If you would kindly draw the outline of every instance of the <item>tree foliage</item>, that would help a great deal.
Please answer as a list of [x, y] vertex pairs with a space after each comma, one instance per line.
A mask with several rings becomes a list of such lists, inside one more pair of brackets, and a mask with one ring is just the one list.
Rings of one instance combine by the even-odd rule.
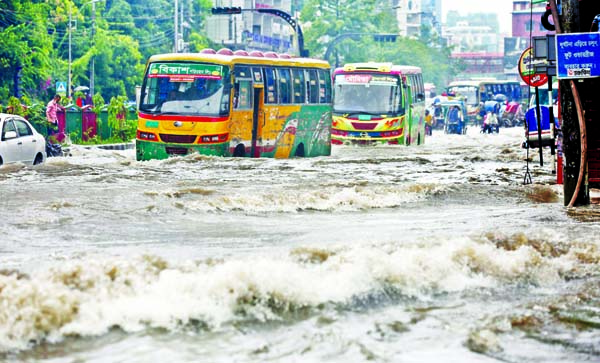
[[[107, 97], [124, 96], [130, 100], [135, 98], [135, 86], [140, 84], [146, 60], [151, 54], [172, 52], [174, 48], [174, 1], [168, 0], [2, 0], [0, 7], [0, 103], [6, 103], [9, 97], [15, 95], [15, 75], [21, 67], [21, 93], [41, 102], [48, 100], [55, 92], [56, 82], [67, 82], [70, 62], [72, 86], [89, 86], [91, 81], [91, 65], [94, 64], [94, 91]], [[180, 0], [179, 5], [184, 11], [184, 37], [189, 43], [189, 51], [196, 51], [210, 44], [201, 28], [212, 4], [212, 0]]]
[[[444, 88], [456, 68], [450, 57], [450, 48], [443, 46], [442, 41], [430, 28], [424, 26], [421, 30], [421, 36], [417, 39], [398, 36], [395, 42], [379, 42], [374, 39], [373, 34], [398, 34], [398, 25], [393, 15], [394, 11], [390, 6], [388, 1], [376, 0], [367, 0], [359, 2], [347, 0], [307, 0], [301, 14], [301, 22], [306, 25], [304, 32], [306, 46], [314, 56], [324, 56], [329, 48], [330, 59], [326, 59], [334, 65], [346, 63], [372, 61], [421, 66], [425, 81], [434, 83], [440, 88]], [[344, 38], [343, 34], [363, 34]]]
[[[171, 52], [174, 48], [174, 0], [1, 0], [0, 11], [0, 104], [6, 104], [10, 96], [14, 96], [18, 80], [15, 76], [20, 68], [20, 91], [34, 103], [45, 104], [55, 92], [56, 82], [67, 82], [70, 68], [72, 87], [90, 85], [92, 64], [94, 64], [94, 91], [108, 100], [119, 95], [134, 100], [136, 86], [140, 85], [146, 60], [153, 54]], [[304, 0], [293, 3], [301, 10], [300, 22], [304, 31], [306, 47], [314, 57], [322, 57], [336, 36], [347, 33], [398, 33], [394, 12], [388, 0]], [[335, 45], [334, 59], [343, 62], [377, 60], [421, 65], [426, 79], [443, 87], [444, 79], [454, 66], [449, 62], [449, 50], [439, 45], [439, 40], [429, 31], [420, 39], [400, 39], [394, 43], [378, 43], [368, 36], [344, 39]], [[206, 36], [203, 26], [213, 4], [213, 0], [178, 0], [179, 6], [185, 15], [181, 23], [188, 51], [194, 52], [213, 46]]]

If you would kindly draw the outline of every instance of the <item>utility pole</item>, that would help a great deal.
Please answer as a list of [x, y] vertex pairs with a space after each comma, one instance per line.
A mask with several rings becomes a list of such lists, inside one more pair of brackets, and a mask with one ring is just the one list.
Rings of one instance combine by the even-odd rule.
[[[600, 110], [598, 106], [600, 99], [596, 89], [600, 86], [599, 78], [559, 79], [560, 101], [560, 113], [562, 117], [563, 153], [565, 162], [564, 169], [564, 204], [570, 206], [590, 204], [590, 183], [600, 183], [597, 167], [598, 159], [600, 129], [597, 125], [600, 120]], [[561, 0], [562, 13], [557, 17], [556, 0], [551, 0], [550, 2], [556, 24], [558, 21], [557, 33], [581, 33], [590, 32], [592, 23], [595, 16], [600, 13], [600, 2], [588, 0]]]
[[[576, 89], [579, 82], [568, 80], [559, 80], [559, 86], [561, 97], [561, 106], [563, 142], [563, 150], [564, 158], [566, 162], [564, 168], [564, 204], [568, 205], [575, 193], [578, 193], [576, 201], [577, 204], [589, 204], [589, 193], [586, 188], [580, 188], [577, 192], [577, 186], [579, 177], [580, 169], [587, 167], [580, 163], [582, 150], [580, 144], [581, 136], [576, 103], [577, 101], [571, 88], [571, 83]], [[580, 28], [579, 5], [577, 0], [566, 0], [562, 5], [562, 17], [560, 23], [560, 28], [563, 33], [576, 33], [580, 32]]]
[[174, 5], [174, 53], [178, 53], [178, 30], [179, 32], [178, 23], [178, 0], [175, 0]]
[[70, 1], [69, 4], [69, 21], [68, 30], [69, 38], [68, 36], [69, 42], [69, 46], [68, 55], [69, 59], [68, 64], [68, 75], [67, 94], [69, 99], [71, 99], [72, 77], [72, 6]]
[[180, 31], [178, 37], [178, 45], [179, 51], [184, 51], [183, 34], [184, 36], [184, 9], [185, 7], [183, 3], [182, 3], [180, 7], [180, 22], [179, 20]]
[[[93, 98], [94, 94], [94, 86], [95, 64], [95, 56], [93, 53], [91, 58], [90, 75], [90, 94]], [[92, 50], [94, 54], [95, 52], [95, 2], [98, 0], [93, 0], [92, 3], [92, 12], [91, 16], [92, 22], [92, 33], [91, 31], [92, 39]]]

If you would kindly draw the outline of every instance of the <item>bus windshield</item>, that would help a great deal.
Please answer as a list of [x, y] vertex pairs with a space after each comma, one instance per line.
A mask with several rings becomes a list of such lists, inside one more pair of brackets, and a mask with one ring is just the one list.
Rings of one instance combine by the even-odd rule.
[[148, 71], [145, 77], [141, 92], [141, 99], [139, 111], [157, 115], [164, 114], [172, 115], [211, 116], [228, 115], [229, 111], [229, 98], [230, 88], [229, 67], [215, 64], [189, 63], [168, 63], [153, 63], [148, 66]]
[[473, 105], [479, 105], [478, 94], [478, 87], [474, 86], [452, 86], [448, 88], [448, 93], [457, 97], [459, 96], [466, 97], [466, 104]]
[[402, 104], [402, 93], [398, 76], [394, 75], [352, 74], [338, 74], [335, 79], [335, 93], [333, 107], [333, 111], [339, 113], [346, 113], [361, 112], [373, 114], [395, 114], [401, 112]]

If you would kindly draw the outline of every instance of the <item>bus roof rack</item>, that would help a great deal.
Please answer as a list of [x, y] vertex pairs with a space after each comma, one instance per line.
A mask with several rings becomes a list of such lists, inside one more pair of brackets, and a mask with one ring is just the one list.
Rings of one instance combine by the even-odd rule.
[[278, 54], [274, 52], [270, 51], [264, 53], [264, 57], [269, 58], [279, 58]]
[[216, 51], [215, 50], [210, 48], [208, 48], [201, 50], [200, 53], [203, 54], [216, 54]]
[[252, 51], [248, 54], [251, 56], [256, 57], [264, 57], [264, 54], [262, 52], [258, 51]]
[[235, 52], [234, 50], [234, 55], [241, 56], [247, 56], [250, 54], [247, 51], [243, 50], [236, 50]]

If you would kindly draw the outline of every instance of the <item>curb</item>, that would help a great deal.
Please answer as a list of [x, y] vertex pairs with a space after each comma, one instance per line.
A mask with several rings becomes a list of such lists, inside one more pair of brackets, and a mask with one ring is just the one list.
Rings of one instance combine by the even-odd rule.
[[81, 147], [87, 149], [94, 149], [115, 150], [121, 150], [134, 149], [135, 147], [135, 142], [131, 142], [127, 143], [109, 144], [87, 145], [81, 145], [73, 144], [74, 146]]

